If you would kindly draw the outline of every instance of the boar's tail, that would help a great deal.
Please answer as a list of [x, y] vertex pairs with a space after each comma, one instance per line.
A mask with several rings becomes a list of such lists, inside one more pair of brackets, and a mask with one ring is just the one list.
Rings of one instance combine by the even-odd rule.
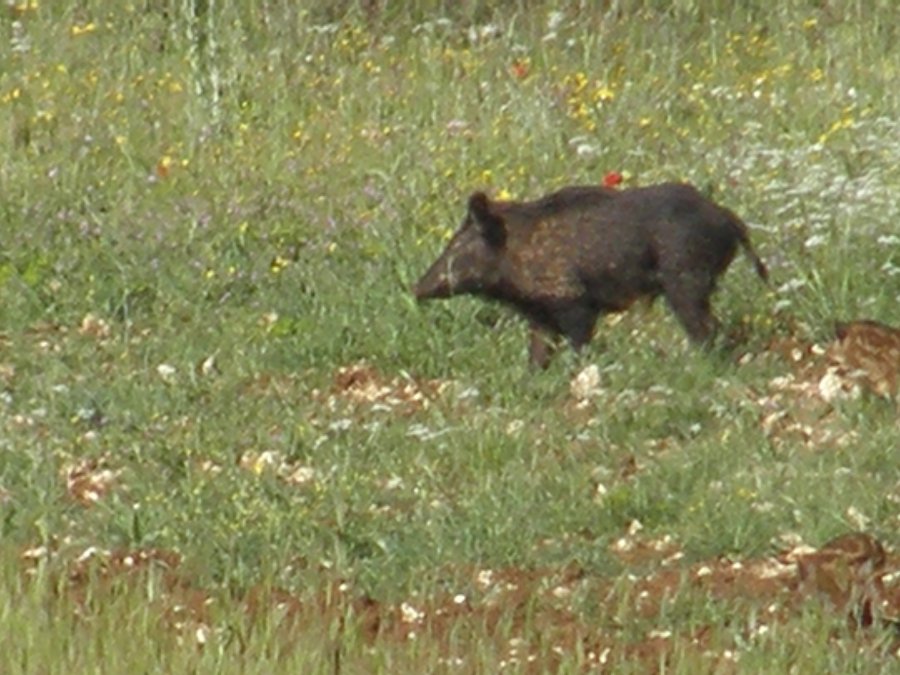
[[731, 219], [731, 225], [735, 230], [739, 241], [746, 254], [750, 259], [754, 266], [757, 274], [764, 282], [768, 282], [768, 270], [766, 266], [757, 254], [750, 240], [747, 226], [737, 215], [729, 211], [728, 213]]
[[744, 231], [742, 236], [740, 242], [745, 252], [752, 262], [758, 275], [764, 282], [768, 282], [768, 270], [766, 266], [756, 253], [745, 231]]

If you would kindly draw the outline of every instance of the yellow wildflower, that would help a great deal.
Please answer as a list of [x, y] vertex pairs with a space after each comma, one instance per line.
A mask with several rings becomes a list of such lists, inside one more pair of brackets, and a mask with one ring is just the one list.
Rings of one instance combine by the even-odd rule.
[[89, 22], [89, 23], [81, 25], [76, 24], [71, 27], [71, 36], [78, 36], [87, 34], [91, 33], [95, 31], [97, 27], [94, 22]]

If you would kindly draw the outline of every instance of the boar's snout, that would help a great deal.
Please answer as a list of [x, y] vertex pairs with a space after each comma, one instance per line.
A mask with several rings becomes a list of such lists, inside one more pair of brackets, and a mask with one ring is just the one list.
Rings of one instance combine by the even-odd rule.
[[419, 303], [426, 300], [448, 298], [454, 295], [453, 275], [449, 271], [445, 255], [441, 255], [432, 265], [418, 280], [413, 287], [413, 293]]
[[441, 280], [430, 279], [427, 274], [413, 286], [412, 291], [417, 301], [421, 302], [432, 299], [446, 298], [451, 296], [449, 284]]
[[412, 289], [412, 293], [418, 302], [422, 302], [425, 300], [429, 299], [428, 293], [419, 282], [418, 282], [413, 285]]

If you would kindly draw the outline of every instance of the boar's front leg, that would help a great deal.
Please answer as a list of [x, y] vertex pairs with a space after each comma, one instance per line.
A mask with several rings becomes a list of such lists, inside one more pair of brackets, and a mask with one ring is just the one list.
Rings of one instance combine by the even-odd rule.
[[594, 328], [599, 312], [590, 305], [578, 303], [569, 305], [557, 310], [554, 317], [555, 323], [560, 333], [565, 336], [570, 345], [576, 352], [580, 352], [584, 346], [590, 342], [593, 336]]
[[545, 316], [545, 322], [533, 319], [530, 323], [530, 337], [529, 354], [531, 364], [536, 367], [546, 368], [557, 347], [557, 335], [563, 335], [575, 351], [579, 352], [591, 339], [598, 314], [597, 310], [589, 306], [580, 304], [572, 304], [555, 310]]

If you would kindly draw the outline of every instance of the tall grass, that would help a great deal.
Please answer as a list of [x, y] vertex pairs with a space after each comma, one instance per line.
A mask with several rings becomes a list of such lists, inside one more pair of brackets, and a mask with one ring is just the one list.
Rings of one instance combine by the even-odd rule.
[[[899, 14], [893, 2], [604, 2], [279, 2], [37, 3], [10, 3], [0, 49], [0, 496], [5, 588], [0, 614], [12, 672], [154, 670], [332, 672], [336, 623], [306, 626], [282, 653], [276, 615], [251, 628], [241, 601], [253, 587], [282, 588], [308, 600], [337, 579], [390, 608], [462, 593], [480, 569], [582, 569], [593, 583], [627, 584], [632, 570], [610, 548], [636, 520], [647, 538], [671, 537], [684, 552], [683, 564], [719, 557], [765, 556], [788, 534], [814, 544], [862, 525], [894, 545], [898, 421], [892, 403], [868, 396], [811, 412], [782, 399], [787, 415], [833, 435], [778, 434], [763, 427], [771, 381], [792, 367], [765, 351], [780, 338], [827, 341], [833, 320], [865, 316], [900, 324], [900, 249], [897, 238], [900, 141], [896, 36]], [[625, 173], [627, 186], [673, 179], [690, 181], [745, 217], [774, 278], [766, 291], [740, 259], [727, 275], [714, 303], [725, 328], [744, 335], [744, 361], [694, 353], [662, 304], [602, 323], [586, 356], [561, 355], [545, 374], [526, 370], [524, 327], [503, 309], [465, 298], [419, 308], [407, 290], [458, 224], [469, 191], [527, 199], [570, 183], [598, 182], [610, 169]], [[720, 649], [738, 650], [749, 673], [770, 663], [812, 671], [876, 672], [881, 652], [823, 648], [838, 619], [818, 609], [751, 644], [726, 603], [680, 595], [681, 612], [650, 617], [598, 608], [598, 591], [573, 613], [601, 628], [614, 620], [635, 640], [656, 628], [714, 624]], [[500, 628], [459, 623], [451, 652], [441, 640], [372, 641], [349, 609], [340, 651], [345, 672], [432, 672], [465, 655], [484, 673], [499, 668], [511, 638], [537, 645], [546, 668], [578, 669], [588, 655], [541, 644], [542, 625]], [[64, 571], [91, 546], [103, 551], [177, 550], [190, 584], [217, 599], [208, 648], [198, 651], [196, 635], [161, 625], [155, 598], [172, 591], [152, 575], [78, 605]], [[599, 366], [600, 389], [584, 403], [570, 395], [570, 378], [589, 363]], [[45, 546], [57, 575], [20, 576], [21, 551]], [[671, 671], [696, 668], [696, 654], [679, 652]], [[357, 381], [338, 370], [362, 362]]]

